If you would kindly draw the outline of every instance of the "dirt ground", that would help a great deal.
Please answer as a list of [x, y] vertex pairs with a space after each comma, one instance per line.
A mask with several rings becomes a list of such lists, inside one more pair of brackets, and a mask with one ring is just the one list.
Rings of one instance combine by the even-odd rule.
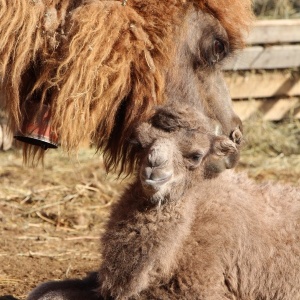
[[111, 204], [126, 184], [124, 180], [117, 180], [115, 176], [106, 175], [100, 155], [95, 155], [95, 150], [84, 149], [80, 152], [77, 158], [72, 160], [59, 151], [52, 151], [47, 154], [44, 167], [31, 168], [23, 166], [21, 153], [17, 151], [0, 152], [0, 299], [7, 299], [3, 296], [12, 296], [18, 299], [25, 299], [28, 292], [40, 282], [51, 279], [82, 277], [88, 272], [97, 269], [100, 260], [98, 252], [99, 246], [99, 237]]
[[[97, 155], [93, 149], [82, 149], [75, 160], [67, 157], [58, 150], [52, 150], [47, 154], [44, 167], [39, 166], [34, 168], [23, 166], [21, 153], [17, 150], [0, 153], [0, 300], [26, 299], [27, 293], [39, 283], [49, 280], [58, 280], [68, 278], [81, 278], [87, 273], [97, 269], [101, 259], [98, 252], [100, 246], [99, 239], [112, 202], [117, 198], [130, 179], [119, 180], [114, 176], [106, 174], [102, 162], [101, 156]], [[273, 180], [300, 185], [300, 153], [287, 156], [281, 153], [280, 155], [254, 154], [248, 149], [242, 156], [238, 170], [246, 169], [250, 176], [258, 180]]]

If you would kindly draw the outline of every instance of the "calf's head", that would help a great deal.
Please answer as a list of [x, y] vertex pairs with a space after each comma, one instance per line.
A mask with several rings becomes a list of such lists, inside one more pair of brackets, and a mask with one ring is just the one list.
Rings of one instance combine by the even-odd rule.
[[150, 123], [143, 123], [138, 127], [136, 135], [136, 140], [139, 147], [138, 154], [139, 181], [145, 194], [155, 203], [160, 203], [177, 200], [190, 188], [201, 180], [205, 180], [216, 175], [226, 169], [233, 167], [237, 162], [231, 158], [238, 152], [238, 145], [225, 135], [217, 135], [216, 130], [218, 127], [217, 123], [201, 115], [197, 114], [198, 118], [194, 120], [191, 116], [183, 118], [184, 114], [179, 114], [163, 109], [154, 116]]

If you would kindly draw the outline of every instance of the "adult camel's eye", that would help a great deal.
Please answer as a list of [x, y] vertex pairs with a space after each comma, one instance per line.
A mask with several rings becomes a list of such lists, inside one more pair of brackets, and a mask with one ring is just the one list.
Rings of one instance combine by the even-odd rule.
[[225, 47], [224, 43], [218, 40], [215, 40], [214, 43], [214, 52], [215, 54], [219, 54], [219, 55], [223, 53], [224, 51], [225, 53]]
[[226, 43], [221, 40], [217, 39], [215, 39], [213, 43], [213, 54], [214, 58], [213, 59], [213, 63], [216, 63], [223, 59], [227, 54], [227, 47]]

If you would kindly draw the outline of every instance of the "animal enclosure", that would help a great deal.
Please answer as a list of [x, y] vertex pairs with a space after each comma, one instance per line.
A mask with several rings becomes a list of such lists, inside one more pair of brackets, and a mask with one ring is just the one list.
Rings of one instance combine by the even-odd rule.
[[248, 46], [236, 57], [228, 62], [224, 68], [226, 72], [226, 78], [232, 97], [234, 100], [233, 104], [236, 111], [240, 117], [244, 120], [250, 117], [255, 113], [260, 112], [265, 120], [277, 121], [290, 117], [300, 120], [300, 19], [284, 19], [279, 20], [261, 20], [257, 21], [247, 40]]

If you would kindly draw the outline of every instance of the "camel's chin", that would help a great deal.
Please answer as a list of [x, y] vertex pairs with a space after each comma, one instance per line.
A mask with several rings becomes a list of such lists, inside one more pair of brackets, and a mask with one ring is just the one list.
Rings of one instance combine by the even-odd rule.
[[170, 193], [166, 193], [162, 194], [161, 192], [156, 192], [158, 193], [153, 194], [150, 198], [151, 203], [155, 205], [160, 206], [165, 203], [168, 202], [169, 196], [168, 198], [169, 194]]
[[144, 192], [147, 197], [152, 204], [160, 206], [162, 204], [166, 203], [170, 197], [170, 193], [168, 189], [168, 188], [157, 185], [156, 186], [144, 184], [143, 186]]
[[[171, 202], [177, 201], [184, 193], [184, 189], [185, 185], [180, 186], [181, 188], [178, 187], [178, 181], [182, 177], [178, 177], [176, 181], [174, 178], [172, 180], [168, 179], [160, 180], [141, 180], [143, 191], [149, 201], [153, 204], [158, 206]], [[173, 183], [177, 183], [176, 187], [176, 184]]]

